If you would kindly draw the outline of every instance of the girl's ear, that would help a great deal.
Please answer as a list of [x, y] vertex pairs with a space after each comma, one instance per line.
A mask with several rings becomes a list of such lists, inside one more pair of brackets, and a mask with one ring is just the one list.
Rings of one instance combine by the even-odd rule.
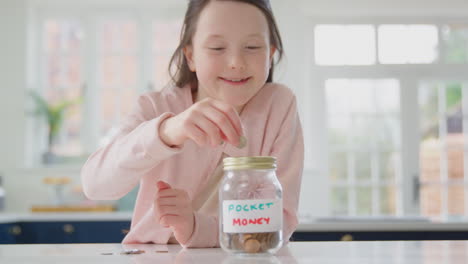
[[270, 59], [270, 66], [273, 62], [273, 57], [276, 51], [276, 47], [272, 45], [271, 44], [269, 57]]
[[188, 64], [189, 69], [193, 72], [195, 72], [195, 65], [193, 59], [193, 47], [190, 45], [188, 45], [184, 47], [183, 50], [184, 55]]

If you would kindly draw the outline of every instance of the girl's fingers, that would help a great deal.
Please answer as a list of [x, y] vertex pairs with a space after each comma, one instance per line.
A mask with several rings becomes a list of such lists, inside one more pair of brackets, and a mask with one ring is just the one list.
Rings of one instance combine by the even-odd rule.
[[201, 115], [200, 117], [195, 120], [194, 121], [199, 128], [204, 132], [207, 138], [209, 143], [214, 147], [218, 145], [221, 140], [220, 130], [217, 125], [209, 119], [204, 115]]
[[185, 199], [189, 200], [188, 194], [187, 194], [185, 190], [172, 188], [170, 189], [159, 190], [156, 195], [156, 198], [172, 197], [180, 199]]
[[184, 218], [178, 215], [173, 215], [167, 214], [169, 215], [165, 215], [160, 218], [160, 224], [164, 226], [176, 226], [184, 224], [184, 222], [183, 224]]
[[199, 127], [194, 124], [188, 128], [186, 133], [187, 133], [188, 138], [189, 138], [194, 141], [197, 145], [201, 147], [205, 145], [206, 144], [208, 140], [206, 135]]
[[164, 197], [177, 197], [179, 192], [175, 189], [170, 188], [172, 189], [168, 189], [158, 190], [158, 192], [156, 194], [156, 199]]
[[213, 106], [226, 115], [229, 119], [233, 125], [234, 128], [239, 136], [243, 136], [243, 131], [240, 117], [236, 110], [231, 106], [221, 101], [216, 100], [212, 100], [211, 102]]
[[217, 126], [218, 130], [219, 140], [217, 141], [218, 145], [221, 140], [221, 133], [225, 136], [230, 143], [234, 145], [238, 145], [240, 136], [241, 136], [237, 131], [229, 117], [227, 116], [216, 108], [212, 108], [211, 111], [205, 111], [205, 116], [213, 123]]
[[160, 218], [160, 219], [165, 216], [168, 215], [180, 215], [181, 211], [181, 209], [177, 206], [172, 206], [168, 205], [170, 206], [157, 206], [158, 210]]
[[173, 200], [172, 204], [184, 204], [184, 200], [187, 204], [190, 200], [189, 196], [185, 190], [170, 188], [172, 189], [165, 189], [157, 192], [156, 197], [156, 202], [163, 201], [168, 202], [166, 201]]
[[158, 181], [157, 184], [158, 190], [170, 189], [172, 187], [169, 184], [163, 181]]
[[166, 206], [183, 206], [184, 204], [183, 199], [179, 196], [175, 196], [171, 197], [159, 197], [156, 199], [156, 203], [159, 205]]

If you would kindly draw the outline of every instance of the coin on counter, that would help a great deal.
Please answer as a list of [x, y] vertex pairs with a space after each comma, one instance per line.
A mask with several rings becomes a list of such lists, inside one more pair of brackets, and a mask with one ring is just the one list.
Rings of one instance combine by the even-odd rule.
[[129, 250], [125, 250], [120, 253], [126, 255], [135, 254], [141, 254], [146, 252], [144, 250], [134, 249], [127, 249]]

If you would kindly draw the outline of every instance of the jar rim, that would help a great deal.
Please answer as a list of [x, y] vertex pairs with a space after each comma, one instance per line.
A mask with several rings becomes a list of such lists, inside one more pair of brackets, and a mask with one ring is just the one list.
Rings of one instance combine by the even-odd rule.
[[276, 164], [276, 157], [268, 156], [248, 156], [246, 157], [228, 157], [223, 159], [224, 170], [233, 170], [254, 169], [276, 169], [277, 165]]

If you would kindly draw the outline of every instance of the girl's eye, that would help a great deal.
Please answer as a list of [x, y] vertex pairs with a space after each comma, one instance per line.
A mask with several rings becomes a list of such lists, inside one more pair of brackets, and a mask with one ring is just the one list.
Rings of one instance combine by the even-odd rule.
[[252, 50], [260, 49], [262, 47], [258, 46], [247, 46], [247, 49]]
[[208, 48], [211, 50], [220, 51], [225, 49], [221, 47], [214, 47], [212, 48]]

